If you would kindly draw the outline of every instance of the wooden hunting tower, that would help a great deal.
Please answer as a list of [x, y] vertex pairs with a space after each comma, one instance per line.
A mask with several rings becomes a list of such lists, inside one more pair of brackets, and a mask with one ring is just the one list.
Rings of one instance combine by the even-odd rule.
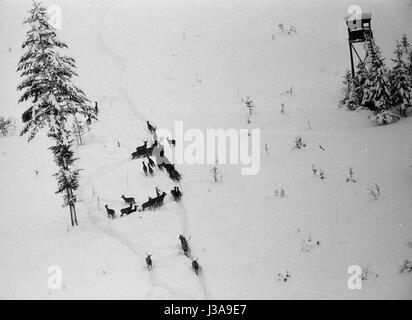
[[371, 44], [371, 40], [373, 39], [373, 34], [371, 28], [371, 21], [372, 13], [361, 13], [363, 14], [350, 15], [346, 15], [345, 18], [346, 24], [348, 28], [348, 38], [350, 53], [351, 65], [352, 77], [356, 76], [355, 75], [355, 68], [353, 58], [353, 51], [356, 54], [360, 62], [364, 63], [368, 54], [368, 50], [365, 50], [365, 57], [362, 59], [358, 53], [354, 44], [359, 43], [367, 42], [368, 48]]

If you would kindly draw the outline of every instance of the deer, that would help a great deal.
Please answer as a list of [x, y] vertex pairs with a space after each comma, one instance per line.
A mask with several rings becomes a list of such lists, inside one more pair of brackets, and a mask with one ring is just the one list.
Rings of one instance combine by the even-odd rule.
[[175, 186], [173, 190], [171, 190], [171, 193], [175, 201], [177, 201], [181, 198], [182, 194], [178, 187]]
[[169, 139], [169, 137], [167, 137], [167, 140], [168, 142], [171, 147], [175, 147], [176, 141], [175, 139]]
[[161, 206], [163, 203], [164, 198], [166, 194], [164, 191], [162, 194], [158, 196], [154, 199], [155, 203], [154, 206], [157, 207]]
[[155, 164], [153, 160], [147, 155], [146, 155], [148, 162], [149, 166], [154, 167], [155, 167]]
[[200, 266], [199, 265], [197, 261], [197, 259], [193, 260], [192, 261], [192, 267], [196, 274], [197, 275], [198, 275]]
[[108, 206], [106, 203], [105, 207], [109, 218], [114, 219], [115, 219], [115, 210], [108, 208]]
[[168, 170], [169, 176], [173, 181], [177, 181], [179, 182], [181, 178], [181, 174], [176, 170], [174, 168], [170, 170]]
[[150, 132], [153, 133], [157, 130], [156, 129], [155, 127], [151, 125], [149, 121], [147, 121], [147, 127]]
[[146, 262], [148, 270], [152, 270], [153, 267], [152, 262], [151, 255], [153, 254], [148, 254], [146, 251], [146, 256], [147, 254], [145, 261], [146, 259]]
[[139, 211], [143, 211], [148, 208], [152, 208], [155, 204], [155, 199], [154, 199], [150, 197], [148, 197], [148, 201], [142, 204], [140, 209], [139, 210]]
[[136, 149], [137, 152], [144, 152], [147, 148], [147, 140], [144, 140], [143, 142], [144, 144], [140, 146], [139, 145]]
[[154, 172], [151, 166], [149, 164], [148, 168], [150, 175], [153, 176], [154, 174]]
[[146, 176], [147, 176], [148, 170], [146, 165], [145, 162], [142, 162], [143, 168], [143, 170]]
[[174, 170], [174, 164], [170, 164], [170, 163], [163, 162], [163, 163], [158, 164], [159, 169], [163, 169], [164, 168], [169, 172], [170, 170]]
[[129, 207], [123, 208], [119, 211], [121, 211], [121, 217], [126, 214], [127, 215], [131, 214], [132, 212], [136, 212], [137, 208], [137, 207], [138, 206], [134, 205], [134, 209], [132, 209], [133, 204], [130, 204]]
[[180, 233], [179, 238], [180, 242], [181, 240], [181, 245], [184, 253], [187, 257], [188, 256], [189, 246], [188, 247], [188, 242], [190, 239], [192, 237], [189, 237], [189, 239], [187, 239], [182, 235]]
[[134, 204], [136, 203], [134, 198], [132, 197], [126, 197], [123, 195], [122, 194], [121, 199], [123, 199], [127, 205], [128, 203], [129, 205]]

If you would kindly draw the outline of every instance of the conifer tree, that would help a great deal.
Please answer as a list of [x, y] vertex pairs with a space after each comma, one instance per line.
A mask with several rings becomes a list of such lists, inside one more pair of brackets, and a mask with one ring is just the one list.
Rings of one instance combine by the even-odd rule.
[[398, 107], [401, 115], [406, 117], [406, 108], [410, 106], [412, 101], [411, 92], [411, 84], [410, 79], [408, 73], [408, 69], [406, 57], [406, 53], [408, 50], [409, 44], [405, 35], [401, 40], [396, 42], [396, 47], [394, 52], [394, 56], [395, 56], [392, 60], [395, 64], [392, 70], [391, 75], [391, 87], [392, 101], [393, 105]]
[[366, 63], [367, 71], [367, 76], [363, 88], [362, 106], [366, 107], [377, 113], [390, 109], [391, 105], [391, 99], [389, 75], [385, 65], [384, 59], [381, 55], [379, 47], [374, 42], [371, 38], [369, 53]]
[[82, 90], [73, 84], [72, 78], [77, 76], [75, 62], [73, 58], [59, 54], [58, 50], [68, 48], [66, 44], [58, 39], [55, 29], [48, 22], [47, 10], [38, 2], [33, 1], [33, 6], [29, 11], [29, 15], [22, 23], [30, 27], [22, 46], [23, 54], [18, 64], [18, 68], [22, 81], [17, 89], [22, 92], [19, 103], [28, 102], [30, 107], [21, 115], [24, 126], [21, 135], [28, 134], [28, 141], [32, 140], [41, 128], [48, 127], [47, 136], [55, 143], [50, 149], [54, 155], [54, 159], [59, 171], [55, 174], [58, 184], [57, 193], [64, 193], [64, 206], [69, 205], [72, 225], [77, 225], [77, 220], [75, 208], [76, 198], [75, 191], [78, 187], [79, 170], [74, 168], [75, 159], [72, 149], [73, 142], [70, 138], [70, 133], [66, 128], [66, 123], [75, 116], [97, 119], [94, 109], [89, 105], [89, 101]]

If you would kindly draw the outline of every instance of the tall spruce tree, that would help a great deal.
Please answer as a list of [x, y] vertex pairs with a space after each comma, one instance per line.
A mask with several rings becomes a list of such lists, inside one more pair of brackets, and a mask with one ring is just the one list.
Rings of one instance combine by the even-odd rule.
[[381, 55], [380, 49], [375, 43], [373, 39], [370, 39], [370, 43], [368, 55], [366, 62], [367, 67], [366, 80], [363, 86], [363, 90], [362, 105], [372, 110], [377, 113], [387, 110], [391, 108], [391, 95], [390, 88], [389, 73], [385, 65], [384, 59]]
[[394, 66], [392, 70], [390, 79], [391, 81], [391, 87], [392, 101], [393, 105], [399, 108], [400, 113], [402, 116], [406, 116], [406, 108], [410, 107], [412, 102], [411, 91], [412, 90], [410, 78], [408, 74], [407, 56], [406, 55], [409, 49], [409, 44], [405, 35], [404, 35], [401, 40], [396, 42], [396, 47], [394, 53], [395, 57], [391, 60], [394, 62]]
[[89, 101], [82, 90], [73, 84], [72, 78], [76, 76], [74, 59], [60, 54], [57, 50], [69, 47], [58, 39], [55, 30], [49, 23], [46, 9], [38, 2], [33, 1], [33, 5], [29, 11], [29, 15], [22, 23], [30, 27], [22, 46], [23, 54], [18, 64], [18, 71], [23, 79], [17, 89], [23, 92], [18, 102], [29, 102], [29, 108], [21, 115], [24, 125], [21, 135], [28, 134], [28, 141], [32, 140], [40, 129], [46, 127], [48, 128], [47, 136], [52, 139], [54, 144], [50, 149], [54, 155], [54, 159], [59, 171], [54, 175], [57, 179], [58, 187], [56, 193], [63, 193], [64, 206], [69, 206], [72, 226], [77, 225], [77, 219], [75, 207], [76, 199], [75, 191], [78, 187], [79, 169], [74, 168], [75, 157], [72, 149], [73, 141], [70, 137], [70, 133], [66, 128], [66, 123], [75, 116], [97, 119], [94, 109], [89, 105]]

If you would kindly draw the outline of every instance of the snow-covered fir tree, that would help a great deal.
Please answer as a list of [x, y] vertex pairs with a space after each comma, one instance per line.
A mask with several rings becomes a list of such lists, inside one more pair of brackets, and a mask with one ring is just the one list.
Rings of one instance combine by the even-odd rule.
[[345, 107], [350, 110], [354, 110], [358, 108], [360, 104], [357, 93], [357, 80], [356, 75], [354, 79], [351, 73], [348, 69], [345, 75], [343, 80], [344, 88], [344, 95], [342, 99], [339, 104], [341, 107]]
[[51, 138], [54, 144], [50, 149], [53, 153], [55, 161], [58, 167], [58, 171], [55, 175], [58, 182], [58, 188], [56, 192], [64, 194], [64, 205], [69, 205], [72, 225], [77, 224], [75, 208], [76, 198], [75, 191], [78, 186], [78, 179], [79, 171], [73, 167], [76, 160], [73, 156], [72, 147], [73, 142], [70, 138], [70, 133], [66, 128], [66, 123], [75, 116], [96, 119], [95, 109], [88, 105], [89, 101], [82, 90], [73, 84], [72, 78], [76, 76], [74, 59], [60, 54], [57, 50], [69, 47], [57, 38], [56, 31], [48, 22], [47, 10], [38, 2], [34, 1], [28, 17], [22, 23], [30, 27], [22, 46], [23, 54], [18, 64], [18, 68], [22, 81], [17, 89], [23, 92], [18, 103], [28, 102], [30, 107], [21, 115], [24, 125], [21, 135], [29, 134], [29, 141], [34, 138], [39, 129], [47, 127], [48, 131], [47, 135]]
[[398, 108], [402, 116], [406, 116], [406, 108], [410, 107], [412, 102], [411, 95], [412, 86], [408, 72], [407, 58], [406, 54], [409, 49], [409, 44], [405, 35], [401, 40], [396, 42], [396, 47], [394, 53], [394, 57], [392, 60], [395, 64], [392, 70], [390, 80], [391, 78], [391, 87], [392, 101], [393, 105]]
[[376, 113], [380, 113], [391, 108], [391, 98], [389, 74], [379, 48], [375, 43], [373, 39], [371, 39], [368, 55], [366, 63], [367, 73], [367, 77], [363, 87], [362, 106], [366, 107]]
[[364, 62], [359, 62], [356, 70], [355, 77], [352, 77], [351, 72], [347, 70], [346, 74], [345, 74], [343, 82], [344, 86], [344, 96], [340, 102], [340, 106], [348, 108], [350, 110], [355, 110], [362, 107], [363, 93], [364, 86], [368, 75], [368, 71], [365, 66]]

